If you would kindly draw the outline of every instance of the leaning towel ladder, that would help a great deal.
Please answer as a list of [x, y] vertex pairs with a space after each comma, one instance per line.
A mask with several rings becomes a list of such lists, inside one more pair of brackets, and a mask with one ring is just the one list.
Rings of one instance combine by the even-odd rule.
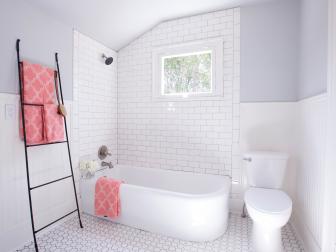
[[[66, 119], [64, 116], [64, 124], [66, 136], [66, 141], [55, 142], [49, 143], [36, 144], [28, 145], [26, 141], [25, 115], [24, 110], [24, 105], [33, 105], [24, 103], [22, 90], [23, 86], [21, 72], [20, 49], [20, 39], [17, 39], [16, 43], [17, 59], [18, 64], [19, 84], [20, 97], [23, 135], [25, 151], [26, 174], [27, 178], [28, 191], [30, 211], [31, 223], [34, 241], [35, 251], [38, 252], [38, 246], [36, 236], [36, 234], [44, 229], [77, 211], [79, 222], [80, 227], [83, 228], [79, 208], [74, 177], [71, 156], [68, 136]], [[73, 187], [75, 196], [76, 204], [76, 209], [59, 218], [44, 226], [36, 230], [35, 228], [34, 221], [32, 202], [31, 192], [36, 189], [57, 182], [64, 180], [69, 178], [72, 178]], [[30, 182], [29, 172], [28, 153], [27, 149], [31, 147], [54, 144], [58, 144], [59, 143], [67, 143], [68, 154], [70, 167], [71, 171], [71, 175], [60, 178], [46, 183], [31, 187]], [[58, 81], [61, 99], [62, 104], [64, 105], [62, 90], [60, 73], [58, 59], [58, 55], [59, 54], [55, 53], [55, 59], [57, 67], [57, 71]]]

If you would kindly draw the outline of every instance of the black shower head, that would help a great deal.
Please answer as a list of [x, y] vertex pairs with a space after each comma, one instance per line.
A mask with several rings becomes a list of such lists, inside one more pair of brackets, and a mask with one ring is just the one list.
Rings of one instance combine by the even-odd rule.
[[105, 60], [105, 64], [108, 65], [112, 64], [113, 60], [113, 57], [107, 57], [104, 53], [102, 56]]

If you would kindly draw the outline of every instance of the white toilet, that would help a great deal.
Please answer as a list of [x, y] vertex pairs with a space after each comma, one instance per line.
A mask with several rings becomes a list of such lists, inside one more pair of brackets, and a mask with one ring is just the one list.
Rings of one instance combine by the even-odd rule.
[[284, 153], [274, 152], [262, 152], [247, 152], [243, 157], [246, 162], [247, 175], [249, 188], [245, 193], [244, 199], [247, 211], [253, 221], [252, 240], [255, 252], [279, 252], [283, 251], [283, 248], [281, 236], [281, 229], [288, 221], [291, 215], [292, 207], [292, 202], [289, 196], [284, 192], [280, 190], [287, 166], [288, 155]]

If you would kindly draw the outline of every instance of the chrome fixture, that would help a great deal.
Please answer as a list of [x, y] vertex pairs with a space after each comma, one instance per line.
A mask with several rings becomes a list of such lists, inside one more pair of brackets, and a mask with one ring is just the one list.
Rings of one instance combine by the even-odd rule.
[[108, 162], [102, 161], [101, 164], [102, 167], [106, 166], [110, 168], [111, 169], [114, 167], [112, 163], [113, 162]]
[[104, 160], [107, 156], [111, 156], [111, 153], [109, 151], [107, 146], [103, 145], [99, 148], [98, 152], [98, 156], [100, 160]]
[[246, 206], [245, 201], [244, 203], [241, 216], [242, 218], [246, 218], [247, 217], [246, 210]]
[[248, 162], [252, 162], [252, 158], [250, 157], [246, 157], [244, 158], [243, 159], [243, 160]]
[[105, 64], [108, 65], [112, 64], [113, 60], [113, 57], [108, 57], [104, 54], [102, 54], [102, 58], [105, 59]]

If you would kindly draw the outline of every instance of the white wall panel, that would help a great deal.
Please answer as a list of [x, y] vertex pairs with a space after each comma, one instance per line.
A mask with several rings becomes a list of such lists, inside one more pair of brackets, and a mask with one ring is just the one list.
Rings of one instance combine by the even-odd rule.
[[[27, 186], [25, 161], [23, 141], [19, 137], [19, 96], [8, 94], [0, 94], [0, 196], [1, 200], [0, 209], [0, 251], [9, 251], [33, 238], [31, 228]], [[71, 180], [65, 180], [55, 184], [33, 191], [32, 195], [35, 223], [37, 228], [41, 227], [75, 209], [75, 202]], [[47, 182], [71, 174], [70, 169], [66, 144], [59, 144], [29, 148], [28, 153], [29, 158], [31, 183], [32, 186]], [[72, 112], [71, 102], [66, 101], [68, 112], [69, 132], [71, 138]], [[6, 118], [5, 109], [7, 105], [14, 106], [14, 114], [12, 118]], [[75, 169], [76, 178], [77, 173]]]
[[[288, 153], [290, 158], [289, 158], [287, 171], [284, 183], [284, 189], [290, 194], [292, 198], [295, 196], [295, 170], [296, 166], [295, 145], [296, 128], [297, 104], [294, 102], [279, 102], [275, 103], [241, 103], [240, 121], [241, 136], [240, 140], [241, 152], [252, 151], [256, 150], [277, 151]], [[244, 162], [242, 162], [242, 171], [245, 185], [246, 181]]]
[[325, 94], [303, 100], [298, 103], [297, 146], [297, 156], [298, 160], [296, 182], [296, 200], [294, 220], [295, 225], [299, 231], [309, 251], [320, 251], [323, 219], [323, 188], [325, 179], [324, 175], [325, 169], [325, 155], [326, 133], [327, 100]]
[[[79, 158], [89, 157], [93, 158], [97, 158], [97, 154], [98, 150], [101, 145], [107, 145], [112, 154], [111, 159], [115, 163], [117, 159], [117, 67], [117, 53], [96, 41], [74, 30], [74, 101], [75, 109], [74, 113], [76, 120], [73, 128], [78, 131], [78, 152]], [[114, 62], [110, 65], [105, 65], [102, 54], [114, 57]]]

